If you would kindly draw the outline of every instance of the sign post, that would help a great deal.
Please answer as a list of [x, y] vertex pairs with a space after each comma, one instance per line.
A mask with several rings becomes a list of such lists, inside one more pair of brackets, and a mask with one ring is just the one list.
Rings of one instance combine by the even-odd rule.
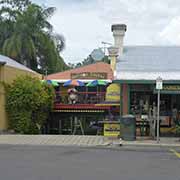
[[162, 78], [159, 76], [156, 80], [156, 88], [158, 91], [157, 106], [157, 142], [158, 144], [160, 140], [159, 137], [159, 132], [160, 120], [159, 116], [160, 118], [160, 89], [161, 91], [163, 87]]

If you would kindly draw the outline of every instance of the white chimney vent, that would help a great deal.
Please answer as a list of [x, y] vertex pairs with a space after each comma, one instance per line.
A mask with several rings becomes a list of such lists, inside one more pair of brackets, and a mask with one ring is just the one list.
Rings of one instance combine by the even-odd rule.
[[126, 30], [127, 30], [127, 26], [124, 24], [113, 24], [111, 28], [112, 32], [113, 32], [114, 42], [114, 46], [118, 48], [119, 48], [119, 55], [122, 55], [123, 51], [123, 42]]

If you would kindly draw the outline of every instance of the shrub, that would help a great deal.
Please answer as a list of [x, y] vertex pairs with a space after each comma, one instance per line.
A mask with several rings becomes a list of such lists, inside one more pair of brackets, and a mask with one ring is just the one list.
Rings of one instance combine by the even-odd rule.
[[14, 81], [11, 85], [5, 85], [6, 91], [6, 110], [8, 115], [10, 128], [14, 129], [16, 132], [24, 134], [35, 134], [39, 133], [40, 128], [44, 123], [47, 119], [50, 112], [53, 106], [54, 98], [54, 90], [52, 86], [45, 83], [43, 83], [39, 80], [35, 78], [33, 78], [29, 76], [23, 76], [25, 77], [20, 77], [15, 80]]

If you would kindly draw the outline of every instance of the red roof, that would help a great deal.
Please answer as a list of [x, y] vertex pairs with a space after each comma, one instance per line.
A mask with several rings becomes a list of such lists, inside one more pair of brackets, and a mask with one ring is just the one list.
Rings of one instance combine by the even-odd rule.
[[[106, 74], [106, 79], [111, 79], [112, 81], [113, 77], [113, 72], [110, 66], [111, 65], [103, 62], [98, 62], [93, 64], [88, 65], [73, 69], [62, 72], [57, 73], [48, 75], [47, 78], [48, 79], [59, 79], [57, 80], [64, 79], [73, 79], [72, 77], [74, 74], [74, 77], [79, 74], [88, 73], [94, 73], [98, 74], [96, 73], [102, 74], [100, 75]], [[86, 79], [99, 79], [97, 78], [83, 78]], [[83, 79], [81, 78], [76, 78], [79, 79]], [[74, 79], [76, 79], [75, 77]]]

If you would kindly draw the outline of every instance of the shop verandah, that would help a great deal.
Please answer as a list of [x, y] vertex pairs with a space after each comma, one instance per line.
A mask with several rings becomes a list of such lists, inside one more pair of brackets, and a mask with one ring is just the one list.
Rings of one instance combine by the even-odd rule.
[[[151, 82], [152, 83], [147, 83], [147, 80], [146, 83], [132, 82], [128, 84], [122, 83], [121, 87], [123, 92], [121, 93], [122, 97], [121, 105], [121, 114], [133, 114], [136, 118], [137, 135], [150, 136], [154, 136], [155, 138], [156, 131], [157, 109], [157, 92], [155, 88], [155, 84]], [[160, 132], [161, 136], [176, 136], [177, 134], [176, 129], [176, 125], [180, 125], [180, 84], [174, 84], [173, 85], [171, 81], [170, 84], [166, 83], [163, 86], [163, 90], [161, 91], [160, 104]]]
[[[119, 123], [118, 119], [120, 111], [120, 89], [118, 84], [108, 83], [104, 85], [92, 87], [83, 86], [79, 86], [71, 87], [73, 86], [64, 87], [62, 82], [59, 86], [55, 87], [56, 95], [54, 106], [54, 110], [52, 111], [51, 116], [48, 122], [48, 128], [47, 133], [64, 134], [86, 134], [84, 135], [93, 134], [99, 134], [103, 135], [103, 122], [111, 122], [113, 121]], [[70, 94], [68, 93], [71, 88], [75, 89], [75, 94], [77, 97], [75, 101], [71, 102], [69, 99]]]
[[[112, 81], [114, 77], [111, 65], [103, 62], [96, 62], [96, 63], [65, 71], [53, 74], [47, 76], [46, 80], [54, 80], [59, 82], [59, 86], [55, 87], [56, 91], [56, 97], [52, 114], [54, 115], [50, 119], [51, 122], [49, 122], [52, 129], [56, 129], [56, 133], [68, 133], [73, 134], [73, 132], [71, 131], [66, 132], [63, 126], [69, 125], [69, 129], [72, 129], [70, 125], [74, 123], [76, 118], [81, 121], [83, 126], [84, 130], [91, 124], [89, 120], [89, 115], [92, 116], [91, 121], [92, 122], [104, 121], [108, 119], [107, 117], [114, 117], [117, 113], [119, 116], [120, 108], [120, 90], [119, 85], [112, 85]], [[82, 81], [85, 85], [83, 86], [63, 86], [63, 84], [69, 80], [76, 81]], [[99, 85], [92, 87], [86, 85], [90, 82], [95, 80], [103, 81], [108, 82], [104, 85]], [[70, 99], [69, 89], [73, 89], [75, 92], [71, 97], [74, 97], [74, 101]], [[61, 125], [62, 132], [58, 130]], [[115, 86], [115, 91], [113, 90], [114, 88], [113, 86]], [[87, 124], [85, 126], [84, 120]]]
[[[107, 86], [97, 87], [90, 87], [90, 88], [83, 86], [85, 87], [80, 87], [76, 86], [78, 87], [74, 87], [76, 92], [77, 98], [75, 102], [75, 104], [92, 104], [103, 103], [105, 101], [106, 91]], [[55, 103], [58, 104], [71, 104], [71, 102], [69, 102], [69, 95], [68, 90], [73, 87], [67, 87], [59, 86], [54, 89], [56, 89], [55, 93], [56, 93]]]
[[[103, 135], [103, 127], [102, 122], [107, 122], [116, 121], [118, 124], [123, 115], [128, 114], [133, 114], [136, 119], [136, 136], [144, 136], [155, 137], [156, 131], [157, 107], [157, 93], [155, 89], [155, 84], [125, 84], [121, 83], [121, 91], [119, 88], [119, 98], [120, 102], [110, 103], [106, 100], [108, 92], [107, 91], [107, 87], [111, 84], [101, 87], [97, 92], [97, 87], [95, 87], [88, 89], [85, 87], [76, 87], [77, 91], [78, 99], [76, 103], [74, 104], [69, 103], [68, 98], [67, 87], [64, 91], [60, 86], [61, 91], [56, 87], [56, 98], [53, 115], [51, 118], [50, 127], [49, 133], [64, 134], [99, 134]], [[176, 84], [165, 84], [164, 88], [161, 92], [160, 115], [160, 136], [176, 136], [176, 130], [175, 126], [179, 123], [180, 111], [180, 85]], [[174, 115], [175, 109], [176, 111], [176, 115]], [[94, 123], [95, 126], [90, 126]], [[77, 131], [74, 130], [78, 127]]]

